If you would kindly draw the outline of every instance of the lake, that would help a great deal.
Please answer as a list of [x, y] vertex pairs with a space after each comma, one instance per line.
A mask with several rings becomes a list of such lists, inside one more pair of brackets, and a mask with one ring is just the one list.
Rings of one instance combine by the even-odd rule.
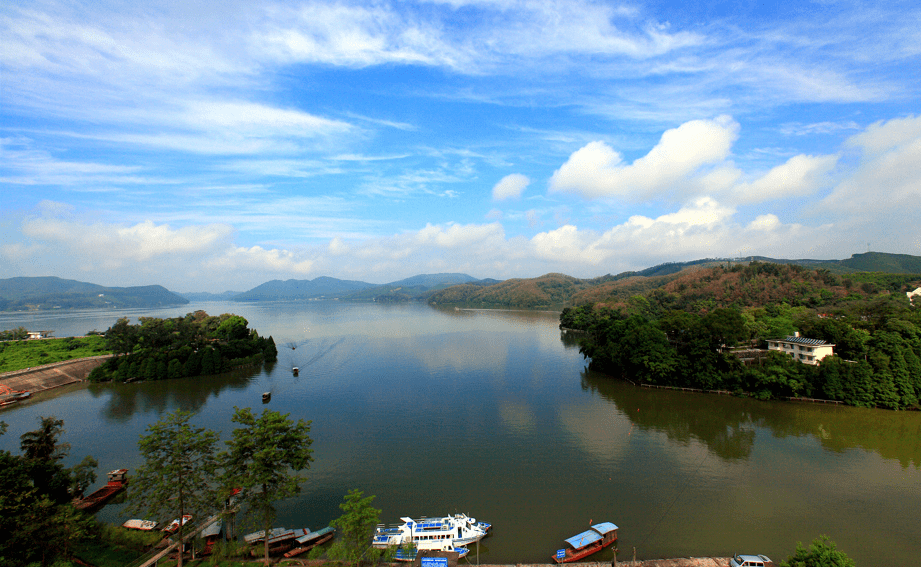
[[[74, 385], [41, 394], [24, 405], [0, 411], [0, 419], [11, 425], [0, 446], [18, 454], [19, 435], [37, 428], [40, 415], [63, 418], [72, 466], [89, 453], [99, 460], [100, 486], [108, 469], [138, 467], [137, 438], [164, 413], [180, 408], [198, 412], [193, 422], [230, 436], [234, 406], [262, 409], [261, 392], [272, 391], [269, 408], [311, 421], [314, 456], [301, 496], [278, 503], [278, 526], [321, 528], [340, 514], [338, 505], [351, 487], [375, 495], [382, 522], [394, 523], [402, 516], [437, 516], [461, 511], [495, 526], [478, 550], [480, 563], [546, 563], [563, 540], [603, 520], [619, 525], [619, 559], [644, 558], [762, 553], [778, 561], [791, 554], [798, 540], [807, 543], [824, 532], [861, 565], [909, 565], [919, 558], [921, 494], [921, 414], [797, 403], [762, 402], [725, 396], [645, 389], [589, 371], [573, 339], [559, 332], [557, 312], [437, 309], [424, 305], [387, 305], [315, 301], [255, 304], [206, 302], [155, 310], [0, 313], [0, 328], [52, 329], [58, 337], [106, 329], [122, 316], [176, 317], [201, 308], [214, 316], [228, 311], [244, 316], [261, 335], [273, 335], [280, 352], [277, 365], [213, 377], [123, 385]], [[122, 503], [105, 507], [97, 517], [117, 524], [129, 518]], [[608, 549], [591, 559], [610, 562]], [[475, 545], [468, 560], [477, 562]]]

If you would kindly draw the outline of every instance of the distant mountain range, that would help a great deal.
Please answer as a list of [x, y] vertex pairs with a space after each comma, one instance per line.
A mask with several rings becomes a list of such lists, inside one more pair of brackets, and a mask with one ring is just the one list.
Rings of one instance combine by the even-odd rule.
[[175, 292], [179, 295], [191, 301], [224, 301], [229, 300], [242, 293], [238, 291], [226, 291], [221, 293], [197, 292]]
[[190, 301], [235, 301], [246, 302], [332, 299], [359, 301], [395, 302], [418, 300], [438, 304], [470, 304], [494, 307], [520, 307], [537, 308], [592, 301], [603, 301], [612, 297], [629, 297], [664, 285], [688, 270], [755, 261], [783, 264], [797, 264], [810, 269], [824, 269], [837, 274], [861, 272], [881, 272], [897, 274], [921, 274], [921, 256], [867, 252], [844, 260], [776, 259], [761, 256], [727, 259], [703, 259], [686, 262], [665, 263], [639, 271], [633, 271], [587, 279], [581, 279], [562, 274], [548, 274], [536, 278], [504, 280], [480, 279], [460, 273], [424, 274], [381, 285], [321, 276], [312, 280], [272, 280], [245, 292], [228, 291], [218, 294], [202, 292], [173, 293], [158, 285], [121, 288], [109, 287], [53, 277], [25, 277], [0, 279], [0, 311], [35, 309], [109, 307], [151, 307], [186, 304]]
[[124, 287], [111, 287], [48, 276], [50, 277], [19, 277], [0, 280], [0, 311], [16, 311], [20, 310], [97, 308], [152, 307], [187, 304], [189, 300], [174, 293], [159, 285]]

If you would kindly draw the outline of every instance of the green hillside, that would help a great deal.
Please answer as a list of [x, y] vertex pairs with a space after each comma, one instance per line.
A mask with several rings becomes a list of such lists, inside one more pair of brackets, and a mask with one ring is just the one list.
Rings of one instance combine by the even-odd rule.
[[99, 285], [54, 277], [17, 277], [6, 279], [0, 279], [0, 311], [36, 310], [49, 309], [152, 307], [188, 304], [188, 300], [158, 285], [126, 287], [107, 287]]
[[[696, 297], [727, 304], [739, 301], [746, 305], [759, 301], [775, 301], [784, 294], [790, 297], [800, 294], [813, 305], [823, 304], [829, 293], [839, 298], [864, 285], [868, 291], [882, 290], [897, 291], [917, 280], [921, 270], [921, 257], [895, 254], [868, 253], [854, 255], [848, 260], [780, 260], [763, 257], [751, 257], [743, 259], [709, 259], [661, 264], [645, 269], [583, 280], [562, 274], [547, 274], [536, 278], [508, 280], [488, 287], [474, 283], [449, 287], [428, 296], [429, 303], [481, 307], [504, 308], [558, 309], [566, 306], [600, 302], [615, 304], [621, 303], [636, 295], [642, 295], [660, 289], [664, 293], [682, 292], [684, 298]], [[725, 268], [760, 266], [757, 277], [749, 278], [750, 271], [735, 271], [718, 285], [713, 282], [714, 276], [708, 271], [718, 267]], [[762, 266], [780, 266], [791, 268], [781, 280], [770, 279]], [[821, 280], [834, 277], [834, 284], [821, 293], [815, 279]], [[684, 289], [676, 289], [680, 285], [693, 287], [699, 292], [683, 294]], [[706, 283], [699, 278], [711, 278]]]

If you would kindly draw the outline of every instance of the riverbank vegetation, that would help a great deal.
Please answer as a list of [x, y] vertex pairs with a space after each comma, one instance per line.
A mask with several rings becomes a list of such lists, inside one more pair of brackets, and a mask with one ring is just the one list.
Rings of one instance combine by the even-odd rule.
[[30, 368], [52, 363], [107, 354], [111, 352], [108, 347], [104, 337], [98, 335], [84, 337], [73, 337], [49, 339], [27, 340], [12, 340], [0, 343], [0, 373]]
[[[921, 306], [913, 306], [904, 292], [917, 288], [921, 279], [916, 275], [865, 273], [840, 276], [821, 269], [807, 270], [799, 266], [755, 263], [705, 269], [679, 277], [662, 288], [623, 300], [590, 303], [561, 312], [560, 328], [583, 331], [579, 347], [592, 368], [639, 383], [727, 391], [762, 398], [810, 397], [841, 401], [850, 405], [894, 409], [918, 409], [921, 396]], [[834, 344], [835, 353], [815, 366], [800, 363], [785, 353], [766, 350], [767, 340], [793, 335], [797, 330], [802, 336]]]
[[105, 332], [105, 341], [111, 352], [122, 355], [109, 360], [89, 375], [89, 381], [112, 381], [157, 380], [217, 374], [238, 367], [277, 360], [277, 349], [272, 337], [263, 338], [254, 330], [249, 329], [246, 318], [231, 314], [212, 316], [203, 311], [197, 311], [181, 317], [167, 319], [141, 317], [138, 324], [131, 325], [127, 318], [120, 319]]

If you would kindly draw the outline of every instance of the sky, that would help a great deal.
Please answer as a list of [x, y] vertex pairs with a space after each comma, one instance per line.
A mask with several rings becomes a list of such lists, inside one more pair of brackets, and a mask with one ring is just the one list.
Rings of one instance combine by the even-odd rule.
[[478, 278], [530, 278], [554, 271], [585, 278], [689, 260], [757, 255], [781, 258], [843, 259], [868, 250], [921, 255], [921, 4], [913, 1], [653, 1], [526, 0], [145, 2], [12, 0], [0, 4], [0, 277], [55, 276], [111, 286], [160, 284], [174, 291], [244, 291], [270, 280], [335, 278], [385, 283], [422, 273], [463, 272]]

